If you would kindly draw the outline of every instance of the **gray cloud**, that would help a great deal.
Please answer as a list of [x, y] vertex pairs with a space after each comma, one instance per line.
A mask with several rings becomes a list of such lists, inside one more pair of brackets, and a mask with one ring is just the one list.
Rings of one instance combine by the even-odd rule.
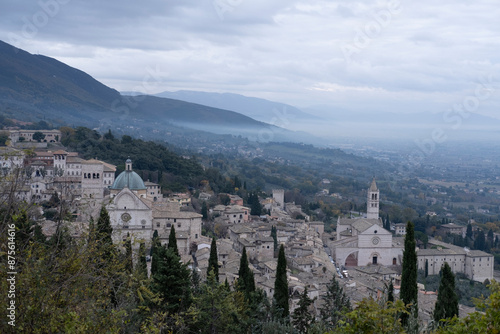
[[[472, 93], [480, 79], [494, 74], [493, 92], [477, 111], [494, 117], [500, 105], [500, 27], [497, 23], [500, 11], [495, 1], [480, 0], [475, 2], [425, 0], [417, 3], [397, 0], [379, 1], [278, 1], [220, 0], [186, 1], [176, 0], [122, 1], [42, 0], [38, 2], [3, 0], [0, 15], [0, 39], [31, 52], [51, 56], [87, 72], [102, 82], [119, 90], [135, 90], [142, 87], [146, 93], [183, 89], [239, 93], [304, 106], [322, 104], [361, 110], [416, 111], [439, 111]], [[161, 75], [145, 86], [143, 80], [155, 68]], [[346, 58], [346, 48], [352, 53]]]

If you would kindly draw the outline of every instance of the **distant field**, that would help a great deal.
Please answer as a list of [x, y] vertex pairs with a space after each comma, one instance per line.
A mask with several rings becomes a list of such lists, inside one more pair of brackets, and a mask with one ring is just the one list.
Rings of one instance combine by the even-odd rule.
[[434, 180], [430, 181], [425, 179], [419, 178], [419, 182], [426, 185], [436, 185], [444, 187], [456, 187], [454, 186], [465, 187], [466, 183], [462, 182], [449, 182], [437, 180]]
[[[450, 182], [438, 180], [428, 180], [420, 178], [419, 177], [419, 182], [426, 185], [433, 185], [445, 187], [454, 187], [459, 186], [457, 187], [465, 188], [466, 183], [464, 182]], [[482, 183], [477, 185], [473, 182], [472, 182], [468, 184], [470, 188], [497, 188], [498, 184], [490, 182], [488, 183]]]

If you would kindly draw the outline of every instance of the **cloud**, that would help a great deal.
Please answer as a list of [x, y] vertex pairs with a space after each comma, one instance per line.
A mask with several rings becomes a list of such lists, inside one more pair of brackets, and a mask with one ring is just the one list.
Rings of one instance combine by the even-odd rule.
[[[303, 106], [321, 104], [349, 106], [355, 108], [392, 110], [396, 112], [406, 109], [435, 111], [462, 99], [473, 90], [480, 79], [500, 72], [500, 27], [497, 23], [500, 11], [495, 1], [481, 0], [473, 2], [447, 0], [438, 2], [427, 0], [415, 3], [406, 0], [354, 1], [311, 1], [188, 0], [110, 1], [82, 0], [43, 0], [36, 2], [4, 0], [0, 18], [0, 39], [33, 53], [41, 53], [58, 59], [87, 72], [105, 84], [124, 91], [144, 87], [143, 81], [151, 69], [158, 69], [163, 76], [148, 86], [148, 92], [183, 89], [240, 93]], [[494, 92], [478, 112], [493, 115], [500, 105], [500, 78], [494, 78]], [[352, 53], [346, 57], [346, 48]]]

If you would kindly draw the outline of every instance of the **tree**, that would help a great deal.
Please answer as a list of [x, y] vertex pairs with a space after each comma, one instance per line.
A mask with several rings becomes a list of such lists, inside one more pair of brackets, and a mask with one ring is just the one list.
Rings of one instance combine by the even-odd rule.
[[274, 252], [276, 252], [278, 247], [277, 233], [277, 229], [275, 225], [274, 224], [271, 228], [271, 237], [273, 238], [274, 242]]
[[127, 272], [132, 273], [133, 269], [133, 268], [132, 248], [130, 235], [131, 234], [127, 233], [127, 238], [124, 245], [125, 247], [126, 252], [125, 255], [125, 268]]
[[153, 276], [157, 272], [159, 264], [159, 259], [160, 255], [158, 252], [160, 251], [161, 243], [159, 239], [158, 231], [156, 229], [153, 234], [152, 241], [151, 252], [150, 254], [152, 258], [151, 261], [151, 276]]
[[323, 302], [324, 302], [322, 307], [320, 310], [320, 314], [321, 318], [326, 325], [326, 326], [330, 331], [338, 327], [339, 320], [343, 319], [343, 314], [351, 310], [350, 300], [349, 299], [344, 292], [338, 281], [335, 278], [335, 273], [330, 282], [327, 286], [326, 294], [322, 296]]
[[37, 142], [41, 142], [45, 137], [45, 135], [41, 132], [38, 131], [34, 133], [32, 137], [34, 141], [35, 139]]
[[208, 263], [207, 273], [207, 277], [209, 276], [211, 271], [214, 273], [215, 282], [219, 284], [219, 273], [218, 260], [217, 247], [216, 242], [214, 237], [211, 244], [210, 255]]
[[387, 301], [390, 302], [394, 303], [394, 286], [392, 280], [391, 278], [391, 280], [388, 289], [388, 296]]
[[[408, 308], [412, 307], [409, 305], [417, 305], [418, 300], [417, 273], [417, 263], [416, 244], [414, 236], [414, 226], [412, 222], [408, 222], [406, 228], [405, 243], [403, 255], [402, 274], [400, 296], [401, 299]], [[408, 313], [403, 313], [401, 319], [404, 326], [408, 325]]]
[[0, 133], [0, 146], [5, 146], [7, 141], [9, 140], [9, 133], [2, 131]]
[[441, 270], [441, 279], [439, 288], [438, 293], [438, 297], [436, 302], [434, 311], [433, 315], [435, 323], [441, 322], [442, 325], [442, 320], [450, 319], [458, 315], [458, 298], [455, 289], [455, 277], [450, 267], [446, 261]]
[[252, 271], [250, 270], [248, 261], [247, 256], [246, 247], [244, 247], [240, 261], [240, 266], [238, 274], [239, 275], [237, 287], [237, 290], [242, 292], [247, 300], [249, 301], [253, 292], [255, 292], [255, 286], [254, 275]]
[[466, 237], [470, 240], [472, 240], [473, 235], [472, 226], [470, 222], [467, 226], [466, 233]]
[[219, 199], [220, 199], [222, 205], [229, 205], [231, 201], [230, 197], [226, 194], [221, 194], [223, 195], [219, 195]]
[[491, 292], [489, 297], [485, 300], [481, 300], [476, 304], [476, 308], [482, 310], [471, 313], [466, 317], [460, 319], [456, 317], [449, 322], [447, 326], [442, 327], [437, 330], [437, 334], [459, 334], [482, 333], [498, 333], [498, 329], [500, 328], [500, 283], [493, 281], [489, 287]]
[[104, 134], [103, 138], [107, 140], [113, 140], [115, 139], [110, 129], [107, 130], [109, 131], [105, 134]]
[[145, 278], [149, 277], [148, 276], [147, 267], [146, 252], [145, 243], [141, 242], [139, 246], [139, 250], [138, 257], [139, 257], [138, 261], [138, 265], [136, 270], [139, 272], [140, 277]]
[[427, 278], [428, 276], [428, 270], [429, 266], [427, 258], [425, 261], [425, 270], [424, 277]]
[[477, 250], [485, 251], [486, 242], [485, 235], [483, 230], [480, 230], [474, 241], [474, 248]]
[[249, 214], [253, 215], [260, 216], [262, 212], [262, 206], [259, 200], [258, 196], [256, 192], [252, 192], [254, 193], [250, 193], [248, 201], [251, 205], [251, 213]]
[[203, 220], [207, 220], [208, 218], [208, 210], [206, 201], [204, 201], [202, 205], [201, 214], [202, 214], [202, 218]]
[[287, 263], [285, 255], [284, 247], [282, 243], [279, 250], [274, 291], [273, 299], [275, 312], [279, 318], [287, 318], [289, 315], [289, 299], [288, 288], [287, 273], [286, 271], [287, 267]]
[[108, 259], [112, 256], [114, 251], [113, 247], [112, 234], [113, 228], [112, 230], [109, 214], [105, 206], [102, 206], [100, 212], [99, 218], [97, 222], [96, 236], [98, 244], [103, 252], [103, 256]]
[[168, 248], [161, 246], [155, 250], [155, 256], [159, 257], [157, 272], [152, 276], [153, 280], [153, 291], [159, 293], [163, 301], [162, 308], [170, 313], [176, 313], [187, 309], [190, 305], [192, 300], [191, 291], [190, 271], [186, 265], [182, 263], [180, 258], [175, 252], [173, 248]]
[[315, 317], [314, 316], [312, 311], [311, 313], [310, 307], [314, 301], [314, 299], [312, 299], [308, 296], [307, 285], [300, 297], [298, 304], [298, 307], [294, 311], [292, 315], [292, 323], [298, 331], [300, 333], [307, 333], [310, 325], [314, 322]]
[[402, 324], [398, 318], [400, 314], [408, 312], [403, 302], [399, 300], [394, 303], [387, 303], [382, 306], [375, 300], [372, 298], [366, 298], [357, 304], [356, 309], [346, 314], [345, 317], [344, 326], [334, 333], [350, 334], [367, 333], [375, 334], [382, 333], [405, 333], [405, 331]]
[[225, 284], [216, 284], [214, 273], [211, 271], [208, 277], [208, 281], [201, 286], [200, 293], [195, 297], [192, 305], [186, 314], [186, 318], [189, 329], [189, 333], [201, 333], [205, 334], [224, 333], [247, 333], [245, 324], [244, 313], [246, 309], [246, 304], [242, 294], [240, 292], [228, 291]]
[[167, 248], [172, 249], [177, 256], [180, 256], [179, 253], [176, 236], [174, 225], [172, 225], [171, 228], [169, 236], [169, 239]]

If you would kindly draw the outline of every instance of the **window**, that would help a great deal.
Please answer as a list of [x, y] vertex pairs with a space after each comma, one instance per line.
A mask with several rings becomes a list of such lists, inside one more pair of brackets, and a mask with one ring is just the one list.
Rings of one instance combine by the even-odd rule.
[[372, 264], [376, 265], [377, 263], [377, 256], [373, 256], [372, 263]]

